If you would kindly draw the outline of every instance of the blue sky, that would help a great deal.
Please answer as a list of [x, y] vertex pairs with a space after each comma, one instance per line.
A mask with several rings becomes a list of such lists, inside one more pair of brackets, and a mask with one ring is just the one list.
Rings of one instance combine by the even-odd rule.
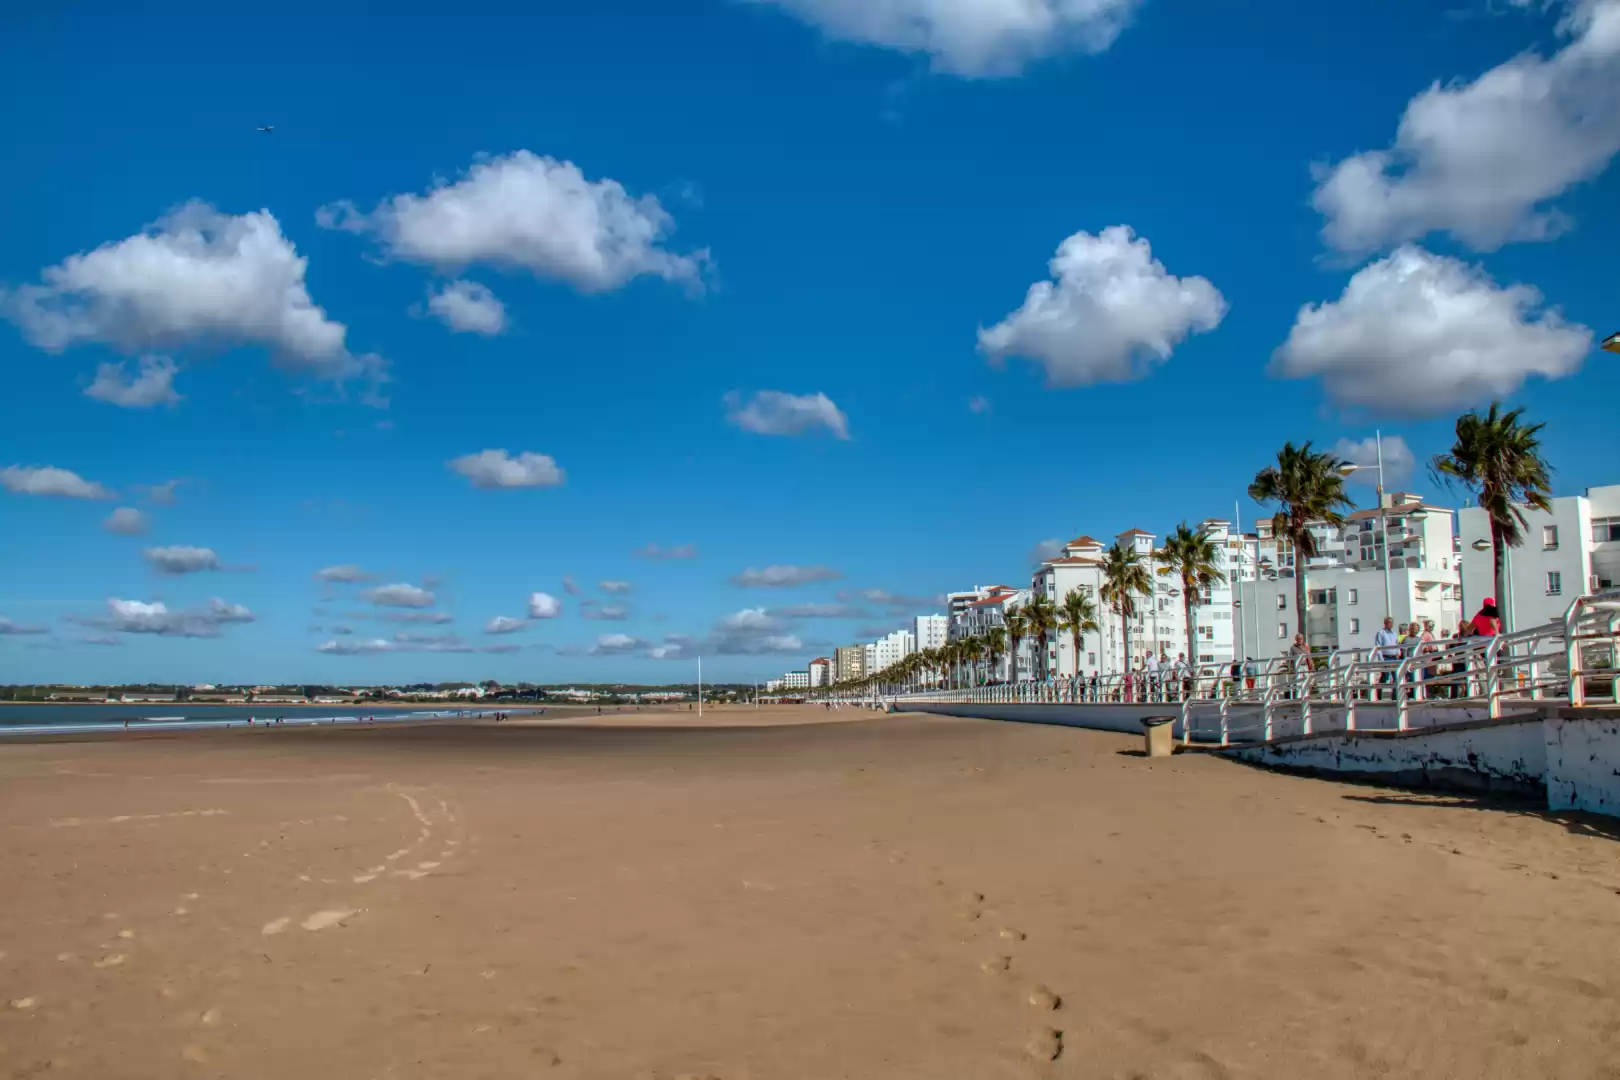
[[1616, 480], [1615, 373], [1593, 340], [1618, 329], [1620, 0], [1372, 0], [1354, 5], [1028, 0], [897, 0], [883, 9], [841, 0], [598, 0], [594, 4], [396, 8], [383, 20], [337, 1], [316, 17], [179, 8], [139, 17], [27, 1], [0, 17], [0, 89], [13, 101], [0, 192], [12, 210], [0, 259], [0, 481], [0, 680], [689, 680], [699, 651], [712, 678], [769, 676], [975, 582], [1022, 580], [1039, 541], [1226, 515], [1283, 440], [1361, 441], [1380, 428], [1420, 462], [1444, 447], [1456, 412], [1500, 397], [1542, 419], [1560, 493]]

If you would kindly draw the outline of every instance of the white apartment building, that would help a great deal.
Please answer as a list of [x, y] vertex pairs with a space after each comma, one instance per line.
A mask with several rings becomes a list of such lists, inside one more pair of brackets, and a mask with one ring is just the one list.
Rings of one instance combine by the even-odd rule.
[[[1343, 528], [1312, 526], [1319, 549], [1306, 568], [1308, 592], [1305, 626], [1295, 610], [1296, 555], [1286, 538], [1273, 536], [1269, 520], [1262, 520], [1252, 541], [1246, 537], [1238, 550], [1245, 563], [1239, 567], [1235, 633], [1236, 655], [1261, 659], [1285, 655], [1295, 634], [1303, 630], [1312, 649], [1370, 648], [1386, 614], [1399, 624], [1432, 620], [1438, 634], [1449, 635], [1462, 617], [1461, 574], [1450, 509], [1423, 503], [1417, 496], [1400, 492], [1385, 494], [1383, 506], [1350, 513]], [[1385, 606], [1385, 545], [1388, 549], [1388, 602]]]
[[1508, 550], [1509, 586], [1506, 596], [1496, 595], [1489, 517], [1478, 507], [1465, 508], [1460, 515], [1460, 549], [1463, 596], [1470, 616], [1487, 597], [1494, 598], [1513, 630], [1562, 619], [1573, 600], [1585, 592], [1611, 588], [1620, 582], [1620, 484], [1589, 488], [1584, 495], [1553, 498], [1551, 512], [1525, 508], [1528, 523], [1521, 546]]
[[913, 634], [916, 650], [921, 651], [942, 646], [947, 641], [949, 622], [949, 617], [945, 615], [919, 615], [914, 619]]
[[[1006, 610], [1015, 610], [1028, 601], [1032, 594], [1029, 590], [1020, 590], [1005, 586], [981, 587], [986, 594], [951, 616], [946, 636], [951, 641], [983, 635], [993, 628], [1005, 626]], [[1010, 658], [1004, 655], [998, 661], [995, 669], [988, 674], [992, 681], [1003, 681], [1009, 678]], [[1031, 669], [1033, 644], [1027, 642], [1020, 642], [1021, 656], [1019, 670], [1022, 675]]]
[[804, 670], [786, 672], [778, 682], [781, 689], [807, 689], [811, 685], [809, 672]]
[[874, 642], [876, 661], [875, 671], [880, 671], [896, 663], [916, 651], [915, 637], [909, 630], [897, 630]]
[[874, 674], [881, 670], [882, 665], [878, 664], [878, 648], [876, 643], [865, 643], [861, 646], [863, 661], [862, 659], [863, 672], [868, 675]]
[[813, 688], [830, 686], [833, 681], [833, 661], [829, 658], [821, 657], [812, 660], [808, 666], [809, 687]]

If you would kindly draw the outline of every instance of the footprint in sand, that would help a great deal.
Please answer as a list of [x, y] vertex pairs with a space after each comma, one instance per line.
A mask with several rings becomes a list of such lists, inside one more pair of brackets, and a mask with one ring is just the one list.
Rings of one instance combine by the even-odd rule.
[[111, 954], [94, 962], [93, 967], [100, 969], [104, 969], [122, 965], [127, 959], [126, 954]]
[[1042, 984], [1037, 984], [1026, 993], [1026, 1000], [1029, 1005], [1044, 1011], [1055, 1011], [1061, 1007], [1061, 997]]
[[998, 956], [983, 960], [980, 965], [981, 970], [988, 974], [998, 974], [1010, 971], [1012, 964], [1012, 956]]
[[1062, 1032], [1055, 1029], [1047, 1028], [1032, 1033], [1024, 1045], [1024, 1051], [1031, 1058], [1041, 1061], [1054, 1061], [1061, 1055], [1063, 1049]]
[[330, 909], [317, 912], [304, 920], [300, 925], [307, 931], [317, 931], [340, 925], [346, 920], [360, 912], [353, 909]]
[[262, 927], [261, 933], [267, 936], [281, 933], [291, 921], [290, 917], [282, 917], [271, 921]]
[[1027, 935], [1021, 931], [1011, 928], [1003, 928], [998, 931], [998, 936], [1003, 939], [1011, 941], [1022, 941], [1026, 939]]
[[9, 1004], [11, 1008], [21, 1011], [25, 1011], [33, 1009], [37, 1003], [35, 998], [31, 997], [23, 997], [10, 1000]]

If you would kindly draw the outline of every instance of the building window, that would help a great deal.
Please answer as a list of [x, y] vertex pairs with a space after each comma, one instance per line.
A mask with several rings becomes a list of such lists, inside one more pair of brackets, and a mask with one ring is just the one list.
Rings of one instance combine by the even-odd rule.
[[1278, 633], [1277, 635], [1279, 639], [1287, 639], [1288, 635], [1288, 624], [1284, 622], [1280, 622], [1278, 625]]
[[1287, 610], [1287, 599], [1286, 594], [1279, 594], [1277, 597], [1277, 610]]
[[1358, 604], [1358, 590], [1354, 588], [1347, 589], [1347, 603], [1350, 605], [1354, 605]]
[[1548, 595], [1560, 595], [1562, 591], [1561, 572], [1547, 572], [1546, 577], [1546, 590]]
[[1097, 654], [1094, 652], [1088, 652], [1087, 656], [1088, 658], [1088, 664], [1095, 668], [1097, 662]]
[[1360, 622], [1359, 618], [1352, 617], [1349, 621], [1349, 630], [1351, 634], [1360, 634]]
[[1555, 525], [1547, 525], [1542, 528], [1544, 549], [1555, 549], [1559, 546], [1558, 539], [1558, 527]]
[[1598, 543], [1620, 541], [1620, 517], [1609, 517], [1611, 518], [1593, 519], [1592, 524], [1592, 540]]

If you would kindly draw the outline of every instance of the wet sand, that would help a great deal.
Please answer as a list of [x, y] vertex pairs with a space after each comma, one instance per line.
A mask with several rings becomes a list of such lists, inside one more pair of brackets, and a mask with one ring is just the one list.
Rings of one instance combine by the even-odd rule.
[[0, 747], [0, 1077], [106, 1078], [833, 1078], [1620, 1077], [1620, 844], [1614, 822], [1270, 774], [1202, 755], [1143, 760], [1133, 738], [1059, 728], [788, 708], [652, 715], [583, 721], [157, 734]]

